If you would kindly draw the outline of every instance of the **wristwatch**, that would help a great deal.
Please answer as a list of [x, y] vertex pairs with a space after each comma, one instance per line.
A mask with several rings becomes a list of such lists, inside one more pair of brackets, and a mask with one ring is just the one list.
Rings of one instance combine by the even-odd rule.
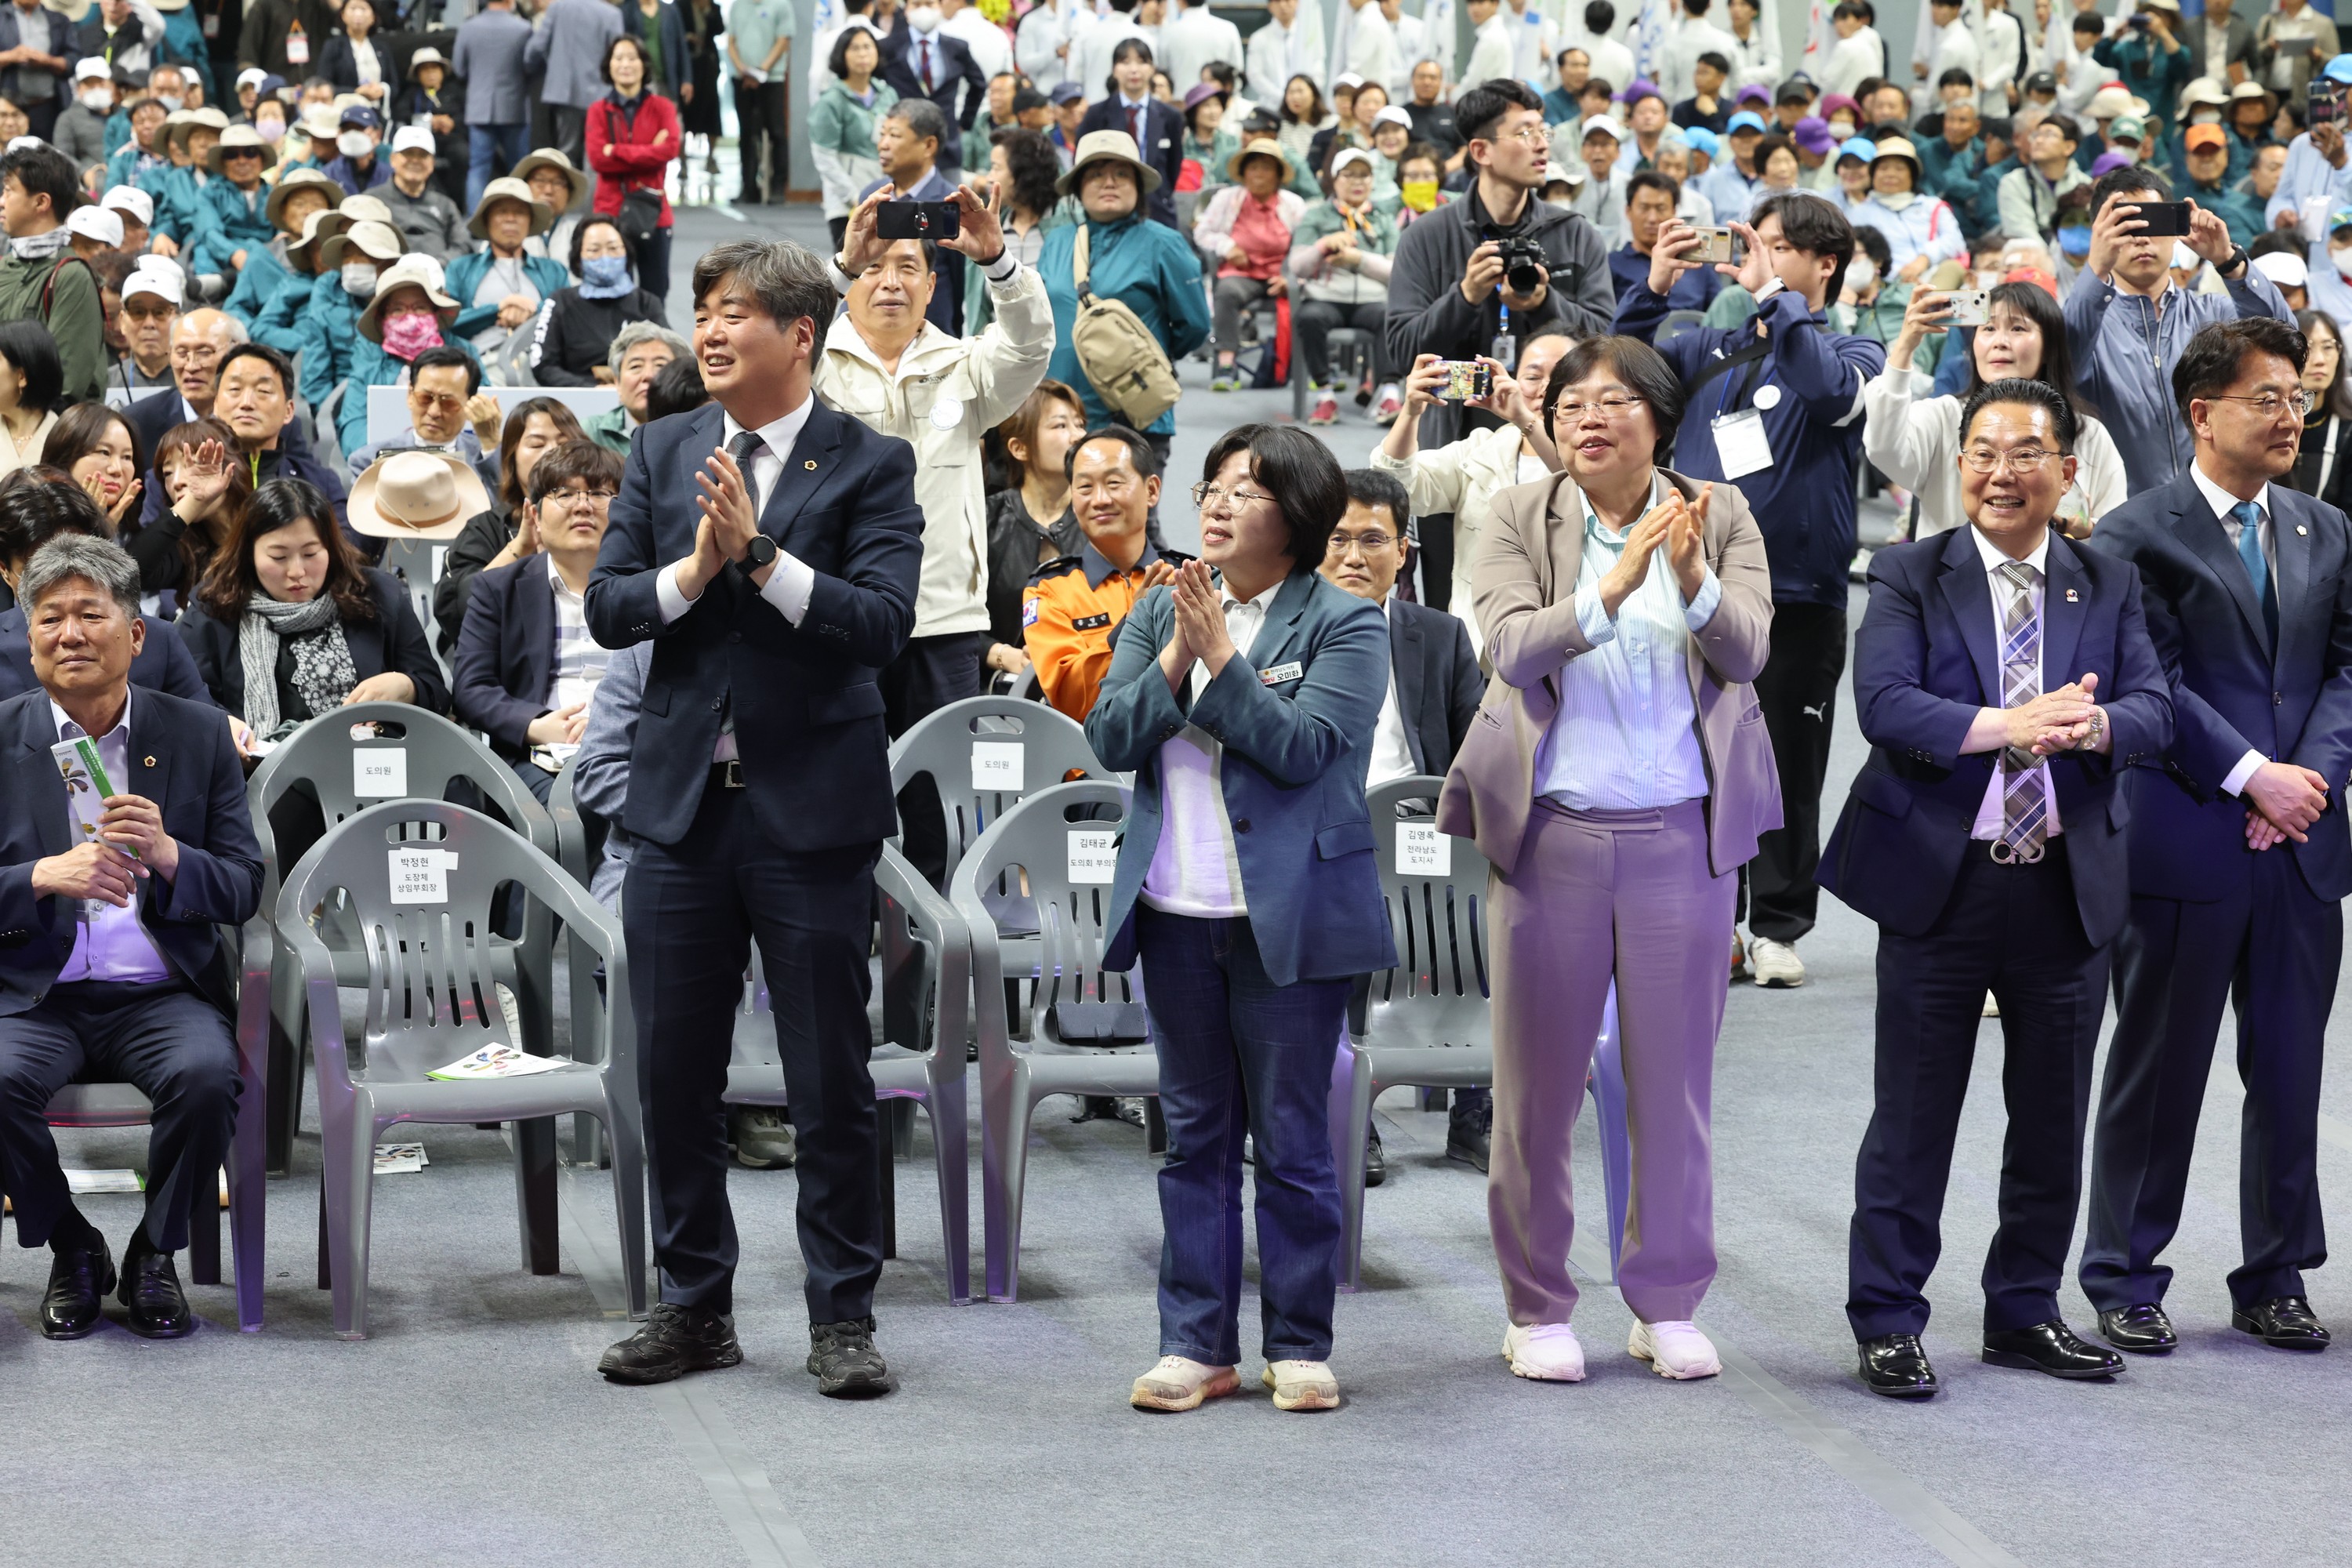
[[2083, 743], [2084, 747], [2095, 752], [2099, 749], [2106, 731], [2106, 718], [2103, 709], [2095, 705], [2089, 721], [2089, 731]]
[[2250, 254], [2243, 246], [2236, 246], [2228, 258], [2215, 269], [2218, 275], [2226, 276], [2241, 274], [2241, 270], [2250, 265]]
[[773, 539], [762, 533], [755, 533], [747, 549], [745, 555], [735, 563], [738, 569], [747, 577], [771, 565], [777, 558], [780, 552], [779, 547]]

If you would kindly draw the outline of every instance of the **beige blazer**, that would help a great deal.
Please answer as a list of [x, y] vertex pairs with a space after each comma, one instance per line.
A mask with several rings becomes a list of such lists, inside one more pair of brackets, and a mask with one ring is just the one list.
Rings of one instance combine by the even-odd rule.
[[[1492, 865], [1506, 877], [1514, 869], [1532, 805], [1537, 752], [1559, 709], [1555, 676], [1569, 661], [1592, 649], [1577, 622], [1573, 603], [1584, 542], [1583, 499], [1568, 474], [1500, 490], [1475, 569], [1474, 605], [1495, 676], [1440, 795], [1437, 823], [1448, 834], [1473, 837]], [[1732, 483], [1714, 485], [1704, 542], [1705, 555], [1722, 585], [1720, 605], [1708, 625], [1690, 638], [1688, 665], [1697, 731], [1710, 784], [1707, 813], [1712, 870], [1724, 875], [1753, 858], [1760, 833], [1781, 826], [1781, 805], [1773, 753], [1751, 683], [1768, 658], [1772, 606], [1765, 543], [1741, 491]], [[1661, 469], [1685, 496], [1696, 499], [1698, 483]]]

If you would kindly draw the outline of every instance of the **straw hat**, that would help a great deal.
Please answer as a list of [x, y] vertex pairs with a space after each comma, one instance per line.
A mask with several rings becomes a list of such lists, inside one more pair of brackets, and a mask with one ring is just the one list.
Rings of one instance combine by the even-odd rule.
[[1916, 145], [1906, 138], [1891, 137], [1876, 142], [1872, 162], [1874, 169], [1876, 162], [1894, 157], [1903, 158], [1909, 163], [1915, 185], [1922, 175], [1922, 163]]
[[499, 201], [516, 201], [525, 205], [531, 213], [530, 235], [540, 235], [553, 226], [554, 215], [551, 208], [535, 196], [523, 180], [512, 177], [502, 177], [488, 181], [468, 223], [468, 232], [478, 239], [488, 240], [486, 221], [490, 207]]
[[344, 196], [343, 186], [321, 171], [308, 167], [286, 170], [281, 175], [265, 204], [265, 216], [273, 227], [280, 226], [280, 216], [284, 205], [293, 192], [307, 188], [318, 190], [327, 197], [330, 211], [339, 206]]
[[371, 195], [346, 195], [338, 209], [354, 223], [372, 222], [397, 228], [391, 211], [381, 199]]
[[224, 175], [226, 154], [231, 151], [243, 150], [257, 153], [265, 171], [277, 163], [277, 152], [249, 125], [225, 125], [217, 142], [207, 156], [206, 168], [215, 175]]
[[166, 118], [165, 135], [169, 147], [184, 150], [192, 132], [198, 129], [209, 129], [218, 133], [226, 132], [230, 126], [225, 112], [208, 106], [203, 108], [181, 110]]
[[310, 140], [331, 146], [340, 132], [340, 119], [331, 106], [314, 104], [304, 111], [298, 122], [297, 129]]
[[1286, 186], [1294, 176], [1288, 159], [1277, 141], [1271, 138], [1258, 138], [1248, 142], [1230, 158], [1226, 166], [1228, 178], [1237, 183], [1242, 179], [1241, 171], [1248, 160], [1254, 157], [1270, 157], [1281, 167], [1281, 183]]
[[331, 235], [318, 244], [317, 250], [320, 268], [340, 268], [353, 248], [371, 260], [384, 263], [398, 261], [405, 247], [402, 235], [388, 224], [366, 220], [353, 222], [347, 230]]
[[588, 172], [574, 167], [565, 153], [558, 149], [535, 149], [520, 161], [509, 173], [509, 177], [528, 184], [530, 174], [543, 166], [560, 170], [572, 186], [572, 198], [565, 210], [577, 204], [589, 190], [591, 183]]
[[2181, 113], [2185, 114], [2192, 108], [2200, 106], [2224, 109], [2230, 100], [2228, 89], [2221, 82], [2210, 77], [2191, 80], [2182, 91], [2179, 105]]
[[411, 448], [388, 451], [356, 479], [352, 488], [347, 509], [351, 526], [364, 536], [444, 542], [457, 537], [469, 519], [492, 509], [485, 485], [467, 462], [448, 453]]
[[402, 257], [380, 274], [374, 293], [358, 319], [358, 329], [369, 341], [382, 343], [381, 319], [383, 306], [395, 291], [410, 285], [421, 289], [446, 326], [454, 320], [459, 302], [443, 291], [440, 269], [421, 255], [410, 255]]
[[1140, 194], [1147, 195], [1157, 190], [1162, 182], [1159, 171], [1140, 160], [1134, 139], [1126, 131], [1104, 130], [1089, 132], [1081, 138], [1070, 169], [1060, 176], [1056, 188], [1059, 195], [1066, 196], [1076, 193], [1084, 172], [1092, 163], [1108, 161], [1125, 163], [1136, 172]]
[[[94, 4], [94, 0], [43, 0], [44, 7], [67, 18], [69, 22], [79, 23], [88, 16]], [[181, 0], [183, 5], [186, 0]]]

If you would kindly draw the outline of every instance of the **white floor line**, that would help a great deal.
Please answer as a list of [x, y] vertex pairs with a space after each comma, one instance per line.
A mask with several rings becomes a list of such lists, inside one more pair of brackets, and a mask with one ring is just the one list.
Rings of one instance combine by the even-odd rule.
[[[1708, 1333], [1724, 1365], [1726, 1381], [1749, 1407], [1813, 1454], [1909, 1531], [1958, 1568], [2025, 1568], [2021, 1561], [1998, 1545], [1937, 1498], [1796, 1391], [1710, 1330]], [[1578, 1270], [1597, 1282], [1611, 1279], [1604, 1246], [1580, 1232], [1570, 1255]]]
[[[714, 1402], [700, 1395], [692, 1377], [644, 1390], [662, 1415], [689, 1468], [697, 1475], [752, 1568], [814, 1568], [819, 1559], [784, 1509], [769, 1477]], [[606, 1317], [625, 1321], [625, 1294], [610, 1218], [579, 1202], [578, 1183], [604, 1179], [565, 1168], [558, 1177], [565, 1245]]]

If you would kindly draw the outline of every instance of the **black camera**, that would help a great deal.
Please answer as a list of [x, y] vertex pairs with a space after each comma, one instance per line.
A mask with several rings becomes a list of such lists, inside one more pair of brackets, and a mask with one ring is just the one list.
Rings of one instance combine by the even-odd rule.
[[1505, 282], [1510, 291], [1523, 298], [1531, 295], [1550, 279], [1550, 264], [1542, 247], [1536, 240], [1523, 237], [1497, 237], [1499, 258], [1503, 263]]

